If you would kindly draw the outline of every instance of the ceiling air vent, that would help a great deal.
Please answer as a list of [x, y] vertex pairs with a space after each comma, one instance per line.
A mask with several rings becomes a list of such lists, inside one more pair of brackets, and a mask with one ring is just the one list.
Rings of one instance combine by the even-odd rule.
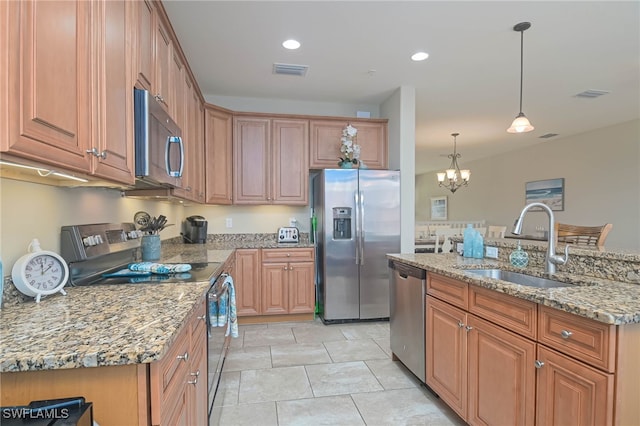
[[539, 136], [539, 138], [548, 139], [546, 138], [551, 138], [557, 136], [558, 136], [558, 134], [552, 133], [549, 133]]
[[305, 76], [308, 70], [309, 66], [305, 65], [287, 64], [277, 63], [273, 63], [273, 74], [291, 75], [300, 76]]
[[582, 98], [596, 98], [603, 95], [610, 93], [609, 91], [601, 90], [597, 90], [591, 89], [577, 94], [573, 96], [575, 97]]

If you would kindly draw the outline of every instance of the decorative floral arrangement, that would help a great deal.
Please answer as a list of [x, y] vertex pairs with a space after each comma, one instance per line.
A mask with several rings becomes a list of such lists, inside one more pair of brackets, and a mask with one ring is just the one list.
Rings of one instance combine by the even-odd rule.
[[340, 152], [341, 150], [342, 155], [338, 164], [340, 166], [349, 164], [357, 165], [360, 157], [360, 146], [356, 143], [357, 129], [349, 124], [343, 129], [342, 135]]

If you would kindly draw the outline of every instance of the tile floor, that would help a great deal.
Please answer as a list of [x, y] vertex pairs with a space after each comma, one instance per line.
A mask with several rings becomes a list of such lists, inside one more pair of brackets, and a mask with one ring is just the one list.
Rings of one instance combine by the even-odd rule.
[[233, 340], [223, 371], [218, 399], [209, 425], [231, 426], [340, 425], [395, 425], [464, 425], [463, 421], [428, 390], [400, 363], [391, 360], [388, 322], [372, 322], [349, 324], [323, 325], [320, 320], [306, 322], [264, 324], [239, 326], [239, 337]]

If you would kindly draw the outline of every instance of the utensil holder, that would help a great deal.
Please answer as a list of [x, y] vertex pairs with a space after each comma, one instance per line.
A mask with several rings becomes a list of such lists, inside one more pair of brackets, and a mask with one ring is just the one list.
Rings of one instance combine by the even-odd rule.
[[160, 237], [157, 233], [153, 235], [144, 235], [141, 240], [142, 258], [143, 261], [156, 261], [160, 260], [161, 256], [161, 242]]

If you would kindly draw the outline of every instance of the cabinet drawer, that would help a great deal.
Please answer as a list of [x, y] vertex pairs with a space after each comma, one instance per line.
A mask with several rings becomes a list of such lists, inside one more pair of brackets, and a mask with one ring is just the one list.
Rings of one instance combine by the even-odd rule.
[[494, 291], [471, 285], [469, 288], [469, 311], [498, 325], [500, 325], [511, 331], [532, 339], [536, 338], [537, 326], [537, 304]]
[[192, 356], [190, 352], [190, 341], [188, 331], [181, 333], [177, 340], [172, 345], [168, 352], [164, 355], [162, 359], [151, 364], [151, 386], [152, 406], [156, 403], [156, 406], [165, 407], [167, 401], [172, 400], [183, 391], [189, 369], [189, 362], [188, 358]]
[[540, 306], [538, 324], [538, 341], [584, 362], [610, 372], [615, 371], [615, 351], [616, 327], [544, 306]]
[[278, 249], [262, 249], [262, 259], [263, 263], [276, 262], [289, 262], [312, 261], [314, 260], [314, 248], [296, 248], [290, 249], [280, 248]]
[[195, 311], [191, 317], [191, 341], [196, 342], [200, 340], [207, 333], [206, 328], [206, 306], [204, 302], [198, 303]]
[[468, 309], [468, 284], [464, 282], [432, 273], [427, 273], [427, 293], [433, 296], [466, 310]]

